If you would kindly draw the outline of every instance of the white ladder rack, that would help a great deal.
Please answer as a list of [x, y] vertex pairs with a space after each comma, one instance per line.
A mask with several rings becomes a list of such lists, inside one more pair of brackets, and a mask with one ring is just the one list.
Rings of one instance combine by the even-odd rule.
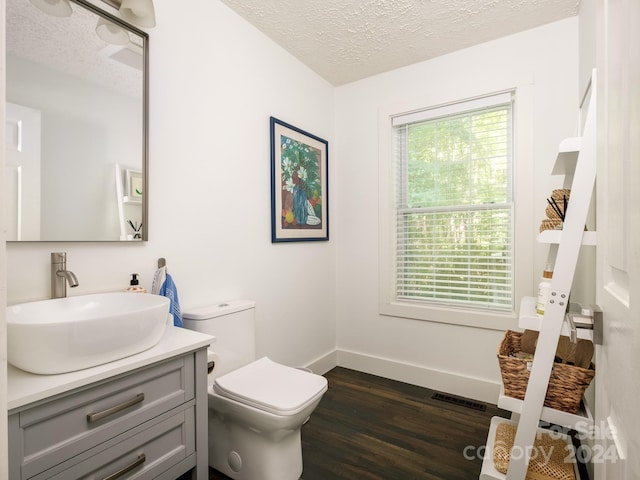
[[543, 406], [559, 338], [562, 333], [566, 311], [581, 245], [595, 245], [597, 238], [595, 232], [584, 232], [596, 176], [596, 78], [594, 69], [591, 82], [591, 96], [582, 136], [567, 139], [560, 144], [558, 157], [552, 173], [556, 175], [572, 175], [570, 206], [567, 210], [562, 231], [549, 231], [541, 234], [538, 240], [558, 245], [549, 301], [546, 305], [543, 319], [537, 323], [529, 323], [527, 327], [540, 330], [525, 396], [523, 401], [506, 397], [501, 393], [498, 405], [520, 415], [511, 458], [506, 476], [495, 469], [493, 459], [493, 445], [497, 426], [500, 422], [515, 423], [500, 417], [493, 417], [487, 442], [480, 480], [502, 479], [511, 480], [524, 480], [528, 468], [532, 446], [539, 431], [539, 421], [543, 420], [575, 429], [587, 428], [594, 423], [586, 402], [581, 413], [572, 415]]

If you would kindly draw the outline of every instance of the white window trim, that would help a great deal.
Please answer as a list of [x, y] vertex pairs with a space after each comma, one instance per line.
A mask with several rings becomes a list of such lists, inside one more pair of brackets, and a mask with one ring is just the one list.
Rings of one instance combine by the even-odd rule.
[[[504, 312], [428, 304], [394, 300], [393, 279], [394, 232], [392, 223], [395, 181], [392, 172], [392, 122], [394, 117], [418, 111], [415, 104], [412, 108], [392, 107], [381, 108], [379, 112], [379, 256], [379, 313], [383, 315], [504, 331], [517, 325], [515, 311], [522, 296], [531, 294], [533, 274], [533, 257], [535, 234], [533, 226], [533, 125], [533, 88], [530, 84], [509, 89], [514, 91], [513, 127], [514, 175], [514, 236], [513, 241], [514, 267], [514, 296], [516, 305], [513, 312]], [[419, 108], [430, 108], [430, 105], [420, 105]]]

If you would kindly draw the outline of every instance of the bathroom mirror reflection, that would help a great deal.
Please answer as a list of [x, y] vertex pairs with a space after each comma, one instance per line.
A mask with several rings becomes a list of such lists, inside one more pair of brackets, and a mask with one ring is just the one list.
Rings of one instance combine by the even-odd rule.
[[8, 241], [138, 241], [147, 239], [147, 93], [147, 34], [125, 23], [84, 0], [59, 1], [63, 9], [58, 11], [48, 2], [24, 0], [6, 0], [6, 111], [5, 220]]

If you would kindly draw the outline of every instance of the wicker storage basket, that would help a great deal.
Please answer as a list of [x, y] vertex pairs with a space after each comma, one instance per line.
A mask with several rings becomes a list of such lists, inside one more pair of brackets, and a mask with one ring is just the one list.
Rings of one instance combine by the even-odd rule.
[[[545, 433], [537, 434], [526, 476], [526, 480], [576, 480], [573, 463], [566, 463], [565, 459], [570, 457], [565, 441]], [[504, 423], [500, 423], [497, 428], [494, 446], [494, 465], [499, 472], [506, 475], [515, 438], [516, 426]]]
[[561, 202], [561, 204], [566, 197], [567, 202], [570, 199], [571, 189], [556, 189], [552, 191], [551, 199], [552, 198], [557, 201], [555, 202]]
[[563, 227], [563, 221], [559, 218], [556, 218], [552, 219], [545, 219], [541, 221], [541, 226], [540, 224], [539, 231], [540, 233], [546, 230], [561, 230]]
[[[595, 368], [592, 363], [589, 369], [561, 363], [554, 363], [548, 384], [544, 405], [548, 407], [570, 413], [576, 413], [579, 408], [583, 394], [595, 375]], [[530, 361], [511, 356], [521, 350], [521, 333], [507, 330], [501, 343], [497, 355], [502, 377], [505, 395], [514, 398], [523, 400], [524, 398], [529, 378]]]
[[[559, 214], [551, 205], [547, 205], [545, 212], [547, 216], [548, 219], [555, 220], [561, 220], [562, 222], [561, 218]], [[564, 214], [564, 208], [561, 206], [559, 206], [560, 210], [560, 212]]]

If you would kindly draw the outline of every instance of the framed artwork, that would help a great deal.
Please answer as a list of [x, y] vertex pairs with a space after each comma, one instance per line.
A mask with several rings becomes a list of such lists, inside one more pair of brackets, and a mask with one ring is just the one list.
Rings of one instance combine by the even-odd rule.
[[142, 172], [134, 170], [126, 169], [126, 194], [130, 200], [137, 201], [142, 201], [143, 191]]
[[271, 202], [272, 242], [324, 241], [329, 239], [328, 208], [328, 142], [318, 137], [270, 116], [271, 148]]

